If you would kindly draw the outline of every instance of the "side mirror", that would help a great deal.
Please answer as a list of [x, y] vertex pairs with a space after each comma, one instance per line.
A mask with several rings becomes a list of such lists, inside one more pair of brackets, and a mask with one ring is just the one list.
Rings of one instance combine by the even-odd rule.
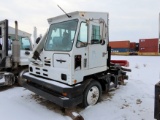
[[105, 45], [105, 40], [100, 40], [100, 44], [103, 45]]
[[38, 44], [40, 40], [40, 38], [39, 36], [36, 40], [36, 44]]

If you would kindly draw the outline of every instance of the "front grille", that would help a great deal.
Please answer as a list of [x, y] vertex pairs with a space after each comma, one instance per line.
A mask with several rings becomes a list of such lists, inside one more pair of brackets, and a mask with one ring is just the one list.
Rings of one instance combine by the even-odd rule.
[[47, 60], [45, 60], [44, 63], [45, 66], [51, 66], [51, 61]]
[[48, 72], [48, 70], [47, 69], [43, 69], [43, 71]]
[[40, 74], [40, 72], [36, 72], [36, 74]]
[[36, 68], [34, 69], [39, 70], [41, 69], [36, 67]]
[[43, 73], [44, 76], [48, 76], [48, 74]]

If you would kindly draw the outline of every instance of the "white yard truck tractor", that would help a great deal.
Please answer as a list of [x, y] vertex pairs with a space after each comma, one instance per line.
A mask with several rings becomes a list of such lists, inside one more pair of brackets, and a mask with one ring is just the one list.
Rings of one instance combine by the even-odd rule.
[[23, 76], [25, 78], [22, 85], [26, 88], [47, 99], [64, 108], [69, 108], [80, 104], [84, 107], [96, 104], [100, 99], [103, 91], [108, 91], [112, 87], [117, 87], [117, 85], [123, 82], [123, 80], [128, 78], [125, 71], [127, 70], [118, 65], [110, 64], [110, 48], [108, 45], [109, 39], [108, 26], [109, 14], [100, 12], [86, 12], [79, 11], [66, 14], [48, 19], [50, 26], [49, 30], [42, 38], [36, 47], [33, 51], [32, 61], [29, 66], [29, 72], [24, 73]]
[[18, 24], [19, 23], [15, 22], [15, 29], [11, 27], [8, 26], [8, 20], [2, 20], [4, 21], [0, 21], [0, 86], [11, 86], [16, 82], [20, 84], [21, 84], [22, 74], [28, 70], [29, 60], [28, 58], [32, 49], [32, 45], [30, 39], [31, 34], [21, 31], [22, 30], [18, 30]]

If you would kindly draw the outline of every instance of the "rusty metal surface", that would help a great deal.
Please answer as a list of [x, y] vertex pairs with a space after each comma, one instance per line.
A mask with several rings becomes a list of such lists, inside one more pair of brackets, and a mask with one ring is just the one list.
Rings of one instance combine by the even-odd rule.
[[124, 41], [111, 41], [109, 42], [109, 46], [111, 46], [111, 48], [130, 48], [130, 41], [128, 40]]

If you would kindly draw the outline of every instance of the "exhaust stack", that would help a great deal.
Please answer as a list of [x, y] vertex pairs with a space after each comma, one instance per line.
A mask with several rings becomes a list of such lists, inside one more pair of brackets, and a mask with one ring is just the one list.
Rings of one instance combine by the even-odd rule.
[[15, 21], [15, 40], [13, 40], [12, 44], [12, 48], [13, 62], [15, 63], [15, 67], [17, 67], [20, 61], [20, 43], [18, 39], [18, 23], [19, 22]]
[[34, 45], [36, 43], [37, 35], [37, 29], [38, 28], [34, 27], [34, 32], [33, 33], [34, 37], [33, 35], [34, 39]]

